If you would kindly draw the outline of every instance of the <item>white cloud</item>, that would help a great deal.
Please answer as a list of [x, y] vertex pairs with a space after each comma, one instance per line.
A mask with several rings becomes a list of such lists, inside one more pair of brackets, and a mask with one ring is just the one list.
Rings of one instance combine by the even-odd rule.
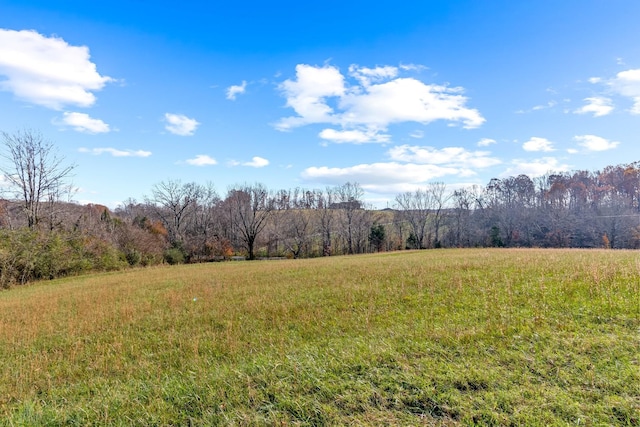
[[497, 143], [494, 139], [486, 138], [482, 138], [482, 139], [478, 141], [477, 146], [482, 147], [486, 147]]
[[[299, 64], [296, 68], [296, 80], [286, 80], [278, 87], [287, 101], [286, 105], [294, 110], [297, 115], [280, 119], [275, 125], [276, 129], [283, 131], [311, 124], [332, 124], [340, 127], [331, 134], [336, 142], [351, 142], [362, 143], [362, 134], [375, 135], [386, 132], [389, 125], [396, 123], [411, 122], [426, 124], [439, 120], [460, 123], [466, 128], [475, 128], [481, 125], [485, 120], [477, 110], [466, 107], [467, 99], [463, 94], [463, 88], [426, 84], [414, 78], [398, 77], [399, 68], [389, 66], [369, 68], [352, 65], [349, 69], [349, 76], [354, 80], [350, 86], [338, 68], [326, 65], [321, 67]], [[366, 142], [388, 142], [387, 138], [372, 138]], [[355, 137], [349, 140], [350, 135]]]
[[393, 123], [408, 122], [417, 122], [426, 124], [438, 120], [443, 120], [453, 122], [462, 122], [465, 128], [475, 128], [481, 125], [485, 120], [476, 109], [469, 109], [465, 107], [467, 98], [461, 95], [462, 89], [436, 85], [428, 85], [413, 78], [398, 78], [387, 82], [369, 86], [364, 93], [349, 93], [340, 99], [340, 106], [345, 112], [341, 115], [342, 123], [346, 125], [365, 125], [383, 128]]
[[533, 111], [537, 111], [546, 109], [551, 108], [552, 108], [557, 105], [557, 102], [555, 101], [549, 101], [547, 104], [537, 105], [532, 108]]
[[501, 160], [489, 156], [490, 153], [485, 151], [469, 151], [461, 147], [447, 147], [440, 149], [424, 146], [415, 146], [403, 145], [391, 148], [387, 153], [392, 160], [419, 164], [446, 165], [449, 167], [464, 168], [484, 168], [494, 166], [501, 163]]
[[341, 184], [348, 181], [364, 183], [369, 189], [401, 184], [417, 184], [448, 175], [458, 175], [464, 173], [462, 169], [426, 164], [403, 164], [396, 162], [388, 162], [384, 163], [364, 164], [344, 168], [312, 167], [305, 169], [302, 173], [302, 178], [309, 181], [331, 184]]
[[327, 97], [341, 97], [345, 94], [344, 78], [337, 68], [331, 66], [315, 67], [299, 63], [296, 67], [296, 80], [286, 80], [279, 87], [287, 99], [286, 105], [292, 108], [299, 115], [295, 117], [282, 118], [276, 125], [277, 130], [289, 130], [295, 127], [313, 123], [335, 123], [337, 119], [333, 117], [333, 109], [325, 102]]
[[622, 95], [631, 97], [640, 96], [640, 69], [632, 69], [620, 72], [616, 76], [616, 77], [611, 83]]
[[351, 65], [349, 68], [349, 74], [353, 77], [358, 80], [361, 85], [366, 87], [371, 85], [373, 83], [379, 82], [394, 78], [398, 75], [398, 68], [391, 66], [376, 67], [376, 68], [359, 67], [356, 65]]
[[266, 166], [270, 164], [270, 162], [266, 159], [256, 156], [254, 156], [251, 161], [247, 162], [242, 162], [235, 160], [229, 160], [228, 165], [233, 167], [236, 166], [244, 166], [248, 167], [261, 168]]
[[166, 113], [164, 117], [166, 123], [165, 129], [174, 134], [182, 136], [192, 136], [195, 132], [200, 123], [195, 120], [184, 115], [178, 114]]
[[227, 88], [227, 94], [226, 98], [230, 100], [235, 100], [237, 95], [245, 93], [247, 84], [247, 82], [243, 80], [241, 85], [233, 85]]
[[598, 136], [592, 135], [582, 135], [578, 136], [574, 136], [574, 140], [578, 142], [578, 145], [583, 147], [589, 151], [605, 151], [613, 149], [617, 147], [620, 143], [617, 141], [610, 141], [604, 138]]
[[500, 176], [503, 177], [517, 176], [521, 174], [527, 175], [531, 178], [542, 176], [550, 172], [564, 172], [570, 170], [570, 165], [559, 163], [558, 159], [550, 157], [545, 157], [543, 158], [530, 161], [520, 160], [514, 160], [511, 162], [512, 166], [505, 170]]
[[[531, 109], [527, 110], [518, 110], [514, 113], [519, 114], [525, 114], [533, 112], [552, 108], [556, 106], [557, 102], [552, 100], [552, 101], [547, 102], [547, 104], [541, 104], [533, 106]], [[555, 92], [551, 89], [547, 89], [548, 92], [550, 92], [554, 93]]]
[[329, 128], [322, 130], [319, 134], [320, 138], [336, 143], [354, 143], [358, 144], [371, 142], [376, 143], [386, 143], [390, 141], [390, 135], [386, 134], [381, 134], [372, 129], [360, 130], [343, 130], [339, 131], [334, 129]]
[[403, 145], [391, 148], [387, 153], [391, 161], [357, 165], [349, 167], [309, 167], [302, 172], [301, 177], [307, 181], [338, 185], [348, 181], [360, 183], [365, 190], [373, 192], [390, 194], [405, 191], [415, 190], [429, 181], [447, 176], [467, 177], [476, 175], [475, 169], [485, 168], [501, 164], [500, 160], [488, 156], [488, 152], [478, 151], [472, 152], [460, 147], [448, 147], [441, 149], [429, 147]]
[[553, 147], [553, 143], [545, 138], [536, 137], [532, 137], [530, 140], [525, 142], [522, 147], [525, 151], [536, 152], [540, 151], [545, 152], [556, 151]]
[[419, 72], [421, 71], [428, 70], [428, 67], [422, 65], [416, 64], [402, 64], [398, 67], [402, 70], [407, 71], [415, 71]]
[[255, 156], [254, 156], [250, 162], [246, 162], [241, 165], [251, 167], [257, 168], [261, 168], [266, 166], [270, 164], [268, 160], [261, 157]]
[[617, 93], [625, 97], [629, 97], [633, 100], [634, 104], [630, 110], [632, 114], [640, 114], [640, 69], [630, 69], [617, 74], [616, 77], [608, 82], [612, 89]]
[[583, 99], [587, 104], [579, 109], [575, 110], [575, 113], [580, 114], [593, 113], [593, 116], [596, 117], [606, 116], [612, 112], [614, 108], [611, 104], [612, 103], [611, 99], [603, 97], [591, 97]]
[[101, 133], [107, 133], [111, 131], [110, 126], [102, 120], [91, 118], [87, 113], [69, 112], [64, 112], [62, 120], [55, 120], [54, 124], [64, 127], [68, 126], [79, 132], [94, 134]]
[[101, 90], [112, 78], [98, 74], [96, 65], [90, 61], [89, 49], [85, 46], [72, 46], [58, 36], [46, 37], [33, 30], [23, 30], [19, 31], [0, 29], [0, 76], [5, 77], [0, 82], [0, 90], [11, 92], [19, 99], [49, 108], [58, 110], [67, 105], [89, 107], [95, 103], [96, 96], [91, 92]]
[[77, 151], [85, 153], [96, 155], [109, 154], [115, 157], [148, 157], [152, 155], [151, 151], [137, 150], [123, 150], [112, 148], [86, 148], [82, 147]]
[[205, 155], [199, 154], [201, 155], [196, 155], [196, 157], [192, 159], [187, 159], [186, 162], [187, 164], [195, 166], [205, 166], [216, 165], [217, 161], [213, 158], [207, 155]]
[[420, 139], [424, 137], [424, 131], [420, 130], [415, 130], [409, 134], [409, 136], [416, 139]]

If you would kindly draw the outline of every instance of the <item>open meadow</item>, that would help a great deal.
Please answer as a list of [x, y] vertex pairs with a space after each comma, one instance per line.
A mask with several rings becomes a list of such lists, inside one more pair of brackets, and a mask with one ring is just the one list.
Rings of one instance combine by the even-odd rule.
[[510, 425], [640, 425], [640, 252], [601, 250], [449, 249], [301, 260], [231, 262], [159, 267], [54, 280], [0, 292], [0, 425]]

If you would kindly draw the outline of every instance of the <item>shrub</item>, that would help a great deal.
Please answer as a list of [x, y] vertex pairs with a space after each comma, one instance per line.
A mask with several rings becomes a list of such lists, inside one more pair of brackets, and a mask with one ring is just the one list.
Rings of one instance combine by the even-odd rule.
[[25, 228], [13, 230], [0, 230], [0, 287], [4, 288], [34, 280], [49, 279], [84, 273], [93, 270], [117, 270], [127, 266], [127, 260], [125, 254], [106, 241], [76, 232], [52, 231], [44, 231]]
[[126, 224], [119, 226], [116, 230], [116, 243], [118, 247], [124, 254], [127, 261], [130, 265], [135, 265], [139, 264], [145, 266], [159, 264], [163, 262], [166, 245], [166, 241], [162, 235], [151, 232], [136, 226], [127, 226]]
[[164, 253], [164, 261], [171, 265], [179, 264], [183, 264], [185, 261], [185, 255], [181, 249], [175, 247], [167, 249]]
[[491, 246], [496, 247], [503, 247], [505, 246], [503, 241], [500, 235], [500, 231], [499, 227], [493, 225], [490, 232], [490, 236]]
[[142, 255], [137, 250], [133, 249], [127, 249], [125, 253], [125, 257], [127, 261], [130, 266], [135, 266], [140, 264], [142, 260]]

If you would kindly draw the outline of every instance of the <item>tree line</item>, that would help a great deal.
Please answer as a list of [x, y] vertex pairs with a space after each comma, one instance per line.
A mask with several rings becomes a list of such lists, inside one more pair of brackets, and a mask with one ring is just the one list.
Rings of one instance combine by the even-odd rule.
[[37, 132], [25, 131], [14, 134], [3, 133], [4, 144], [2, 173], [8, 186], [6, 197], [0, 201], [0, 287], [37, 279], [48, 279], [82, 272], [159, 264], [281, 257], [300, 258], [410, 249], [453, 247], [575, 247], [640, 248], [640, 162], [609, 167], [599, 171], [579, 171], [547, 174], [533, 179], [525, 175], [491, 180], [487, 185], [451, 190], [443, 183], [434, 182], [414, 191], [397, 194], [389, 208], [378, 211], [365, 204], [362, 186], [352, 182], [322, 189], [293, 188], [273, 191], [258, 183], [234, 185], [221, 197], [213, 183], [202, 184], [172, 180], [156, 183], [141, 202], [130, 198], [113, 211], [102, 205], [79, 205], [72, 202], [72, 188], [68, 182], [74, 167], [56, 155], [55, 147]]

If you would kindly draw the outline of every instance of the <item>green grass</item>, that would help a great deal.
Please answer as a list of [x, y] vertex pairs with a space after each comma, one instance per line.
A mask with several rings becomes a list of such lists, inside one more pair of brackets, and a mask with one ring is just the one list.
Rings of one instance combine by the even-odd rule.
[[304, 260], [219, 263], [156, 268], [81, 277], [37, 284], [0, 293], [0, 425], [542, 425], [640, 425], [640, 253], [631, 251], [567, 250], [482, 250], [404, 252]]

